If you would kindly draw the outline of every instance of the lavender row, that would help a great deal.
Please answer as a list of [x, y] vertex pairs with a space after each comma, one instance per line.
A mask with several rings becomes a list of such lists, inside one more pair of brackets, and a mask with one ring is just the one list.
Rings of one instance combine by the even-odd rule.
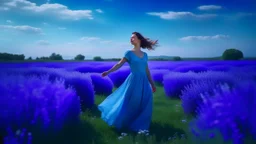
[[57, 80], [62, 79], [64, 80], [64, 84], [66, 88], [68, 87], [72, 87], [80, 98], [80, 102], [83, 109], [92, 107], [94, 104], [95, 95], [94, 88], [92, 82], [92, 80], [89, 74], [85, 74], [77, 72], [67, 71], [65, 69], [45, 68], [39, 67], [37, 68], [31, 68], [23, 69], [25, 68], [15, 69], [7, 69], [3, 72], [12, 75], [22, 75], [26, 77], [34, 76], [41, 79], [45, 79], [44, 76], [48, 76], [47, 80], [53, 83]]
[[236, 84], [233, 89], [225, 85], [221, 84], [216, 87], [212, 94], [208, 93], [201, 94], [202, 101], [198, 108], [197, 117], [190, 124], [191, 132], [198, 138], [202, 140], [208, 141], [215, 138], [220, 139], [224, 142], [230, 141], [235, 144], [256, 143], [256, 114], [256, 85], [255, 81], [247, 80]]
[[72, 87], [66, 87], [63, 79], [60, 79], [53, 82], [48, 81], [49, 77], [46, 75], [39, 78], [35, 76], [31, 76], [27, 77], [20, 75], [9, 75], [1, 74], [0, 89], [1, 96], [0, 107], [0, 129], [1, 135], [5, 135], [7, 129], [7, 132], [11, 130], [17, 130], [22, 128], [26, 128], [31, 131], [43, 133], [47, 133], [51, 131], [58, 131], [62, 129], [65, 125], [76, 124], [80, 123], [80, 114], [81, 110], [80, 103], [80, 98]]
[[[95, 67], [99, 67], [95, 69], [105, 69], [100, 67], [109, 67], [114, 66], [112, 65], [116, 63], [116, 61], [101, 62], [91, 61], [87, 61], [81, 62], [83, 61], [77, 62], [73, 62], [69, 61], [71, 62], [20, 62], [16, 63], [10, 62], [4, 62], [0, 63], [1, 67], [10, 68], [14, 68], [21, 67], [19, 68], [34, 67], [42, 67], [55, 68], [76, 69], [85, 69], [81, 67], [87, 67], [90, 69], [94, 69]], [[150, 68], [157, 69], [167, 69], [171, 70], [178, 67], [183, 66], [191, 66], [196, 64], [197, 65], [204, 66], [208, 68], [214, 66], [229, 66], [242, 67], [250, 65], [256, 65], [256, 62], [252, 60], [229, 61], [216, 60], [212, 60], [214, 61], [149, 61], [149, 64]], [[92, 71], [95, 72], [97, 71]]]

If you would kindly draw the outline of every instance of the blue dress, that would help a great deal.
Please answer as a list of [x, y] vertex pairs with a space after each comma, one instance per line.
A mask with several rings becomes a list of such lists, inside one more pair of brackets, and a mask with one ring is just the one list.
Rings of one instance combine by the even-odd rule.
[[151, 122], [152, 114], [152, 109], [153, 95], [151, 87], [146, 73], [146, 69], [148, 58], [147, 53], [143, 52], [144, 54], [142, 58], [138, 57], [134, 52], [130, 51], [126, 51], [124, 56], [128, 61], [131, 71], [131, 72], [122, 85], [106, 98], [98, 107], [101, 112], [101, 117], [109, 126], [114, 126], [118, 129], [123, 129], [123, 128], [131, 130], [136, 132], [140, 130], [148, 130]]

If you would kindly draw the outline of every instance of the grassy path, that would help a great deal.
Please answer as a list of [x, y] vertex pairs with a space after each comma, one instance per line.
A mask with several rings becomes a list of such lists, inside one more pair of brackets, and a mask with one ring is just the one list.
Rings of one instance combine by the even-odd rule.
[[[175, 138], [181, 137], [182, 133], [185, 137], [186, 133], [184, 132], [187, 131], [187, 125], [186, 118], [183, 113], [179, 100], [171, 100], [166, 98], [162, 87], [158, 87], [157, 91], [154, 95], [154, 101], [153, 116], [151, 126], [149, 132], [149, 136], [144, 136], [150, 141], [154, 143], [160, 143], [160, 141], [166, 142], [170, 142], [170, 137]], [[118, 143], [131, 143], [132, 140], [135, 134], [129, 133], [124, 138], [118, 139], [119, 136], [121, 136], [121, 133], [116, 131], [114, 128], [108, 126], [105, 122], [101, 120], [100, 115], [96, 107], [92, 111], [88, 111], [81, 116], [84, 122], [89, 124], [94, 127], [94, 132], [91, 132], [90, 138], [85, 141], [88, 143], [111, 143], [111, 144]], [[103, 101], [106, 98], [102, 96], [97, 96], [96, 101], [97, 105]], [[141, 136], [137, 139], [142, 138]]]

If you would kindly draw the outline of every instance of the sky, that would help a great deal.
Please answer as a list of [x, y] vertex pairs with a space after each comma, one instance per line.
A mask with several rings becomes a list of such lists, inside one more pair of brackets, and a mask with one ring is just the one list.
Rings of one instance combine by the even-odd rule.
[[85, 55], [86, 59], [95, 56], [100, 56], [104, 58], [118, 58], [122, 57], [124, 52], [134, 47], [130, 43], [130, 37], [134, 31], [140, 32], [144, 36], [153, 40], [158, 40], [159, 46], [153, 51], [149, 51], [145, 50], [149, 56], [165, 55], [170, 56], [193, 57], [213, 57], [222, 55], [224, 50], [230, 48], [235, 48], [241, 50], [246, 57], [256, 57], [255, 47], [256, 43], [256, 0], [206, 0], [195, 0], [191, 1], [185, 0], [0, 0], [0, 52], [23, 54], [27, 57], [31, 56], [34, 57], [49, 56], [53, 52], [60, 54], [65, 58], [72, 58], [78, 54]]

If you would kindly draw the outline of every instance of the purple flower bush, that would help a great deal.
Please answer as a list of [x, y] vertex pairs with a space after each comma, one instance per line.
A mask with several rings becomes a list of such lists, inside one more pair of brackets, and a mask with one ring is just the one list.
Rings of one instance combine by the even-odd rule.
[[4, 144], [32, 144], [32, 133], [28, 132], [27, 131], [26, 129], [18, 130], [14, 133], [13, 130], [12, 130], [9, 128], [7, 128], [7, 136], [4, 137]]
[[110, 69], [110, 67], [111, 69], [113, 65], [107, 64], [102, 64], [100, 65], [99, 65], [95, 67], [96, 69], [96, 71], [94, 72], [101, 73]]
[[27, 68], [9, 68], [5, 69], [2, 71], [0, 71], [0, 73], [3, 73], [9, 75], [17, 75], [30, 76], [34, 76], [39, 77], [47, 75], [49, 76], [49, 80], [54, 82], [55, 80], [56, 79], [63, 78], [61, 74], [62, 73], [67, 71], [65, 69], [55, 68], [38, 67], [29, 67]]
[[224, 71], [225, 72], [230, 70], [230, 66], [222, 65], [217, 65], [213, 66], [210, 66], [208, 69], [208, 70], [213, 71]]
[[191, 122], [192, 132], [199, 138], [206, 139], [210, 137], [214, 138], [213, 137], [219, 133], [221, 134], [224, 141], [232, 140], [233, 144], [243, 144], [247, 139], [253, 138], [254, 142], [249, 143], [255, 143], [256, 137], [256, 114], [255, 116], [256, 110], [256, 83], [251, 81], [245, 81], [236, 85], [234, 89], [230, 90], [226, 88], [221, 88], [221, 90], [217, 90], [214, 92], [214, 96], [210, 96], [207, 94], [202, 95], [203, 101], [199, 108], [198, 115], [195, 121]]
[[198, 73], [196, 72], [203, 72], [208, 70], [207, 67], [206, 67], [202, 65], [191, 64], [189, 65], [180, 66], [174, 69], [175, 72], [183, 72], [183, 73], [191, 71]]
[[208, 71], [206, 72], [202, 72], [198, 73], [197, 78], [198, 80], [211, 81], [215, 82], [216, 83], [226, 83], [230, 86], [232, 87], [239, 79], [233, 76], [228, 72], [214, 71]]
[[161, 85], [163, 84], [163, 76], [169, 73], [170, 71], [166, 69], [154, 69], [150, 71], [152, 72], [151, 73], [153, 81], [158, 84]]
[[116, 71], [110, 74], [109, 73], [109, 77], [112, 81], [113, 82], [115, 87], [119, 87], [123, 83], [130, 73], [130, 68], [127, 66], [123, 66], [123, 67]]
[[38, 67], [33, 67], [35, 68], [22, 69], [22, 71], [23, 75], [28, 76], [35, 76], [39, 77], [47, 75], [49, 76], [49, 80], [53, 82], [57, 79], [63, 78], [61, 74], [66, 72], [66, 70], [64, 69], [58, 68], [54, 68]]
[[87, 65], [79, 66], [73, 69], [76, 71], [83, 73], [101, 73], [108, 70], [109, 69], [114, 65], [111, 65], [106, 63], [104, 64], [93, 64], [89, 65], [89, 64]]
[[90, 76], [92, 80], [92, 83], [94, 87], [95, 94], [99, 95], [103, 95], [107, 96], [111, 94], [114, 87], [113, 83], [109, 77], [102, 77], [100, 73], [90, 73]]
[[34, 76], [28, 77], [23, 76], [19, 75], [7, 76], [1, 75], [0, 88], [0, 94], [1, 99], [0, 104], [0, 128], [1, 134], [8, 128], [15, 129], [15, 130], [26, 127], [27, 129], [31, 129], [43, 132], [56, 131], [60, 130], [63, 126], [71, 124], [77, 124], [80, 120], [80, 113], [81, 109], [80, 104], [80, 100], [75, 91], [71, 88], [67, 88], [64, 84], [64, 80], [57, 80], [53, 83], [49, 81], [47, 76], [39, 78]]
[[77, 95], [80, 97], [80, 101], [83, 112], [86, 108], [90, 108], [94, 105], [95, 97], [94, 89], [91, 78], [89, 74], [85, 74], [77, 72], [63, 72], [61, 74], [65, 81], [65, 86], [67, 87], [71, 87], [75, 90]]
[[86, 108], [91, 108], [94, 104], [95, 95], [94, 93], [94, 89], [91, 78], [89, 74], [83, 74], [85, 73], [67, 71], [64, 69], [48, 68], [40, 67], [36, 67], [38, 68], [18, 69], [9, 69], [9, 70], [4, 72], [4, 73], [8, 73], [9, 75], [13, 75], [20, 74], [26, 76], [26, 77], [35, 76], [39, 78], [44, 79], [45, 79], [46, 74], [49, 81], [54, 83], [56, 80], [63, 79], [66, 87], [71, 87], [75, 89], [75, 91], [80, 98], [82, 109], [83, 110]]
[[181, 92], [185, 87], [185, 86], [190, 84], [192, 81], [197, 79], [197, 74], [193, 72], [183, 73], [175, 72], [171, 72], [169, 73], [163, 77], [163, 84], [165, 92], [165, 94], [169, 97], [174, 97], [178, 98], [180, 96]]
[[238, 79], [234, 78], [230, 73], [224, 72], [208, 71], [206, 72], [198, 73], [196, 79], [182, 89], [181, 95], [180, 97], [182, 101], [182, 105], [183, 109], [186, 114], [191, 114], [195, 116], [198, 105], [202, 103], [202, 99], [201, 95], [205, 93], [209, 93], [207, 94], [212, 97], [214, 90], [221, 88], [217, 85], [221, 84], [225, 84], [228, 85], [231, 89], [239, 82]]
[[172, 70], [178, 67], [179, 66], [184, 65], [186, 65], [178, 62], [173, 62], [173, 63], [165, 61], [158, 62], [160, 61], [154, 62], [155, 61], [149, 63], [149, 68], [153, 70], [156, 70], [154, 69], [159, 70], [163, 69], [167, 70], [165, 69], [170, 70]]
[[256, 81], [256, 68], [250, 66], [246, 67], [234, 68], [230, 69], [229, 73], [234, 77], [237, 79], [242, 80], [252, 80]]
[[180, 97], [181, 93], [182, 95], [182, 90], [184, 90], [186, 86], [187, 86], [192, 83], [192, 81], [196, 80], [203, 81], [210, 81], [216, 84], [219, 83], [226, 83], [231, 87], [237, 83], [239, 79], [235, 78], [230, 74], [226, 72], [208, 71], [206, 72], [195, 73], [193, 72], [182, 73], [176, 72], [171, 72], [164, 76], [163, 81], [164, 88], [165, 92], [168, 97]]
[[211, 96], [213, 95], [215, 90], [221, 88], [217, 85], [221, 84], [220, 82], [211, 80], [195, 80], [197, 81], [192, 81], [191, 84], [187, 85], [182, 91], [182, 93], [180, 97], [182, 102], [182, 106], [185, 114], [188, 114], [195, 115], [198, 107], [202, 102], [202, 98], [201, 95], [207, 93]]
[[81, 73], [85, 73], [96, 72], [97, 71], [95, 65], [82, 65], [84, 66], [79, 66], [75, 68], [74, 67], [74, 71], [81, 72]]

